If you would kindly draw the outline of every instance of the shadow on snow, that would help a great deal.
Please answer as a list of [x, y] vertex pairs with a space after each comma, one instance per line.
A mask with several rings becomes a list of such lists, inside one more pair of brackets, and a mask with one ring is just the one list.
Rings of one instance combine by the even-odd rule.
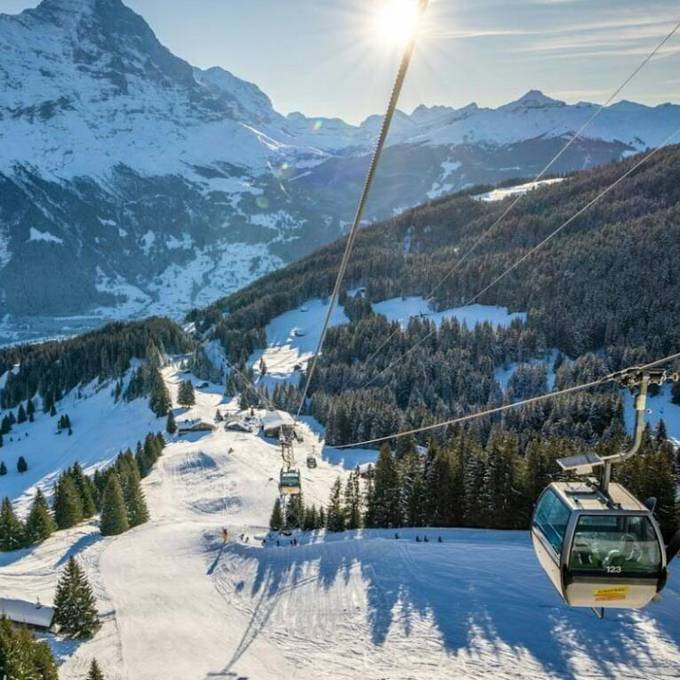
[[[590, 672], [607, 676], [612, 672], [611, 664], [623, 664], [632, 671], [651, 661], [655, 653], [651, 645], [659, 637], [676, 648], [680, 642], [680, 587], [676, 583], [665, 591], [663, 602], [643, 612], [611, 611], [603, 622], [596, 619], [589, 609], [571, 609], [562, 604], [536, 562], [527, 533], [468, 530], [400, 529], [400, 540], [394, 540], [394, 531], [369, 530], [331, 535], [298, 534], [299, 547], [272, 545], [263, 548], [230, 543], [223, 554], [257, 563], [251, 594], [256, 606], [248, 628], [226, 669], [212, 677], [232, 677], [230, 670], [265, 626], [279, 599], [287, 592], [314, 581], [327, 591], [340, 579], [349, 582], [352, 571], [358, 568], [367, 592], [367, 620], [373, 645], [384, 645], [391, 627], [399, 625], [408, 637], [417, 618], [430, 619], [439, 632], [447, 654], [474, 650], [480, 640], [489, 645], [505, 645], [518, 652], [526, 651], [549, 672], [566, 678], [574, 675], [573, 656], [577, 651], [588, 656]], [[414, 536], [428, 534], [429, 544], [417, 543]], [[208, 573], [217, 568], [217, 559]], [[445, 542], [436, 542], [440, 534]]]

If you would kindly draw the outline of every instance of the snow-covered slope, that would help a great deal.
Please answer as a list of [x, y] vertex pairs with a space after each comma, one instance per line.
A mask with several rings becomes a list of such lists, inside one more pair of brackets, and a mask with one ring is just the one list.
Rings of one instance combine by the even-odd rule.
[[[61, 678], [72, 680], [83, 678], [91, 658], [96, 656], [110, 680], [199, 680], [207, 677], [276, 679], [292, 675], [302, 680], [348, 678], [572, 678], [676, 678], [680, 672], [680, 590], [674, 569], [662, 601], [642, 612], [622, 612], [600, 622], [587, 610], [567, 610], [540, 571], [526, 533], [440, 529], [400, 530], [396, 541], [393, 531], [366, 531], [334, 535], [302, 534], [296, 547], [284, 537], [262, 543], [275, 492], [280, 459], [276, 443], [248, 433], [231, 433], [220, 429], [192, 441], [173, 440], [149, 477], [143, 481], [152, 521], [120, 536], [102, 539], [93, 523], [56, 534], [36, 549], [0, 555], [0, 594], [51, 602], [57, 575], [70, 555], [76, 555], [94, 585], [105, 625], [93, 640], [81, 644], [51, 639], [51, 644], [62, 660]], [[306, 501], [323, 503], [336, 476], [346, 471], [323, 458], [315, 470], [302, 469]], [[222, 398], [217, 387], [197, 389], [197, 405], [177, 417], [211, 420]], [[300, 460], [318, 443], [311, 431], [305, 431], [305, 441], [296, 450]], [[182, 375], [171, 367], [163, 372], [173, 394]], [[125, 428], [146, 425], [143, 414], [128, 414]], [[222, 547], [221, 528], [229, 528], [231, 540]], [[87, 406], [73, 405], [76, 420]], [[430, 543], [414, 541], [427, 533]]]

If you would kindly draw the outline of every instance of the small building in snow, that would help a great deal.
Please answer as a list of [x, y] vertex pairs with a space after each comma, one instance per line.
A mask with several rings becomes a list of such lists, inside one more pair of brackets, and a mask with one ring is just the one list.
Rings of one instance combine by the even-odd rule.
[[180, 435], [185, 434], [200, 432], [213, 432], [216, 428], [214, 424], [202, 421], [192, 423], [184, 423], [180, 424], [178, 431]]
[[284, 430], [293, 428], [294, 424], [294, 421], [291, 415], [282, 411], [270, 411], [265, 414], [262, 419], [262, 426], [265, 437], [279, 438]]
[[55, 611], [53, 607], [43, 605], [38, 601], [35, 603], [19, 599], [5, 598], [0, 598], [0, 615], [15, 623], [30, 626], [28, 627], [45, 630], [52, 628]]
[[239, 432], [248, 433], [252, 431], [250, 427], [247, 424], [240, 420], [231, 420], [225, 424], [225, 430]]

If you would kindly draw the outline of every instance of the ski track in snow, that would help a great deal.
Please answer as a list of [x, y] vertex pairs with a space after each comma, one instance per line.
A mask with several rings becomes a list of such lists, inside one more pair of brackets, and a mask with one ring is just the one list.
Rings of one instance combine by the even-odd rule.
[[[261, 544], [275, 495], [280, 461], [277, 443], [252, 434], [218, 431], [171, 441], [152, 473], [143, 482], [152, 520], [114, 539], [100, 537], [94, 522], [57, 534], [33, 549], [0, 555], [0, 594], [51, 602], [58, 572], [72, 553], [78, 556], [94, 586], [105, 625], [93, 640], [82, 643], [50, 640], [62, 662], [61, 677], [67, 680], [83, 679], [92, 656], [98, 658], [111, 680], [202, 680], [208, 678], [386, 679], [456, 678], [674, 678], [680, 676], [680, 584], [672, 578], [661, 603], [641, 612], [624, 612], [599, 621], [587, 610], [570, 610], [563, 605], [539, 569], [527, 533], [455, 529], [401, 529], [397, 541], [392, 530], [369, 530], [332, 535], [302, 533], [300, 546]], [[355, 461], [339, 458], [332, 452], [323, 454], [315, 471], [301, 468], [307, 502], [325, 502], [334, 479]], [[216, 386], [198, 390], [196, 407], [176, 410], [178, 422], [188, 417], [211, 421], [223, 399]], [[319, 450], [318, 425], [308, 418], [303, 442], [295, 448], [301, 463], [314, 446]], [[174, 397], [183, 374], [169, 367], [163, 372]], [[77, 423], [89, 400], [80, 400], [69, 413]], [[230, 529], [231, 541], [222, 547], [221, 527]], [[415, 543], [415, 536], [427, 533], [430, 543]], [[136, 413], [124, 425], [131, 429]]]

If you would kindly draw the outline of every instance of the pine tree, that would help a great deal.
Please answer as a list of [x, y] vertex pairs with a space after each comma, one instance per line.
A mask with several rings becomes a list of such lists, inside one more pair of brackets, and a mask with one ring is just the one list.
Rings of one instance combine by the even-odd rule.
[[516, 452], [517, 442], [514, 436], [507, 433], [498, 432], [491, 436], [487, 449], [486, 463], [482, 491], [482, 525], [486, 527], [504, 529], [514, 528], [517, 514], [515, 475], [517, 457]]
[[285, 526], [287, 528], [301, 528], [303, 523], [304, 515], [304, 503], [302, 494], [291, 495], [286, 506], [286, 512], [284, 520]]
[[104, 676], [96, 660], [97, 659], [93, 659], [91, 663], [89, 671], [86, 680], [105, 680]]
[[655, 435], [655, 440], [657, 445], [659, 445], [667, 440], [668, 438], [667, 428], [663, 419], [661, 419], [657, 424]]
[[305, 510], [303, 524], [303, 530], [308, 531], [312, 531], [318, 529], [318, 517], [316, 505], [306, 506]]
[[359, 470], [358, 469], [349, 474], [345, 488], [344, 510], [347, 530], [352, 530], [360, 528], [362, 517], [362, 505]]
[[323, 506], [321, 506], [318, 511], [317, 520], [317, 529], [323, 529], [327, 527], [327, 519], [325, 511]]
[[149, 473], [158, 459], [162, 454], [164, 443], [159, 440], [157, 436], [150, 434], [148, 434], [145, 439], [142, 451], [142, 456], [144, 471], [140, 470], [140, 475], [144, 477], [149, 474]]
[[32, 398], [30, 398], [27, 402], [26, 411], [30, 421], [33, 422], [33, 417], [35, 413], [35, 405]]
[[0, 551], [11, 551], [16, 550], [25, 546], [25, 528], [22, 523], [17, 517], [12, 506], [10, 499], [5, 497], [0, 508]]
[[88, 638], [93, 636], [100, 626], [94, 594], [82, 570], [72, 555], [57, 585], [54, 604], [55, 609], [54, 624], [58, 626], [61, 633], [74, 638]]
[[413, 527], [423, 525], [425, 500], [425, 495], [422, 465], [420, 457], [412, 447], [404, 453], [399, 465], [401, 493], [401, 517], [403, 525]]
[[0, 462], [0, 476], [5, 476], [7, 473], [7, 468], [4, 462]]
[[195, 405], [195, 394], [193, 386], [190, 380], [185, 380], [180, 383], [178, 394], [178, 402], [181, 406], [188, 407]]
[[28, 469], [28, 465], [24, 457], [20, 456], [18, 459], [17, 464], [17, 471], [21, 474], [25, 473]]
[[158, 417], [166, 416], [172, 404], [167, 387], [159, 370], [155, 367], [149, 367], [147, 382], [148, 381], [150, 396], [149, 405], [153, 413]]
[[20, 423], [25, 423], [27, 420], [27, 416], [26, 411], [23, 405], [24, 404], [20, 404], [18, 409], [17, 416], [17, 423], [22, 424]]
[[135, 466], [125, 477], [123, 483], [123, 492], [125, 503], [127, 510], [128, 521], [130, 528], [141, 525], [150, 519], [147, 506], [143, 492], [141, 487], [139, 474]]
[[168, 410], [168, 414], [166, 422], [166, 430], [169, 434], [173, 435], [177, 432], [177, 427], [174, 415], [172, 409]]
[[327, 509], [327, 527], [329, 531], [338, 532], [345, 530], [345, 518], [344, 509], [342, 505], [342, 482], [340, 477], [338, 476], [331, 490], [329, 502]]
[[269, 526], [272, 531], [280, 531], [283, 527], [283, 519], [281, 506], [280, 499], [276, 498], [270, 518]]
[[57, 526], [61, 530], [71, 528], [83, 520], [83, 510], [81, 497], [73, 480], [69, 475], [65, 474], [59, 478], [56, 485], [53, 506], [54, 516]]
[[89, 518], [96, 514], [97, 509], [93, 492], [93, 486], [90, 479], [84, 474], [81, 465], [76, 462], [72, 468], [66, 473], [72, 478], [80, 496], [83, 518]]
[[101, 520], [100, 526], [102, 535], [106, 536], [117, 535], [127, 531], [129, 527], [129, 523], [122, 490], [119, 478], [117, 473], [112, 473], [109, 478], [104, 493], [102, 501]]
[[247, 410], [250, 406], [248, 398], [245, 391], [242, 391], [239, 396], [239, 408], [242, 412], [243, 411]]
[[364, 505], [365, 509], [364, 514], [364, 527], [373, 528], [376, 526], [375, 521], [374, 476], [374, 469], [372, 465], [369, 465], [366, 475], [366, 482], [364, 496]]
[[9, 680], [58, 680], [58, 669], [48, 643], [36, 641], [27, 628], [16, 626], [6, 618], [0, 618], [0, 677]]
[[41, 489], [37, 489], [28, 517], [26, 521], [26, 543], [31, 544], [40, 543], [49, 537], [56, 529], [56, 523], [51, 513], [46, 499]]
[[373, 505], [372, 514], [375, 526], [384, 528], [397, 527], [401, 525], [400, 496], [400, 488], [396, 464], [389, 446], [385, 445], [381, 448], [375, 467], [374, 488], [372, 501]]

